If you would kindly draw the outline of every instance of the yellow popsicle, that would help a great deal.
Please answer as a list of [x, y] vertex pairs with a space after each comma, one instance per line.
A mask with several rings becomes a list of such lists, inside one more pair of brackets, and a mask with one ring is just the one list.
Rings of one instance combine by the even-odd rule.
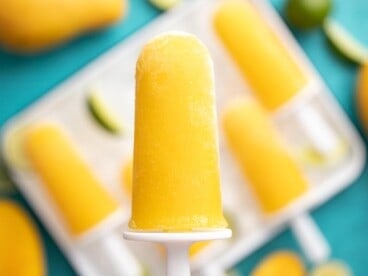
[[247, 0], [228, 0], [222, 2], [215, 13], [214, 22], [215, 29], [219, 37], [237, 64], [244, 77], [251, 87], [257, 97], [268, 110], [273, 111], [289, 100], [301, 90], [306, 85], [308, 80], [299, 67], [281, 43], [279, 39], [257, 12], [253, 6]]
[[257, 198], [261, 206], [266, 213], [271, 213], [277, 211], [301, 195], [307, 190], [308, 184], [305, 178], [295, 162], [285, 149], [283, 144], [276, 133], [267, 117], [266, 111], [261, 108], [256, 102], [244, 98], [235, 100], [228, 105], [223, 114], [223, 125], [228, 144]]
[[71, 142], [58, 127], [50, 124], [31, 127], [27, 133], [25, 139], [26, 153], [33, 167], [42, 180], [43, 184], [56, 206], [65, 223], [68, 227], [72, 235], [80, 235], [91, 229], [117, 210], [118, 206], [117, 202], [110, 196], [90, 169], [83, 160], [76, 150]]
[[185, 33], [168, 33], [157, 37], [145, 45], [138, 59], [136, 73], [136, 96], [133, 189], [132, 216], [130, 223], [131, 229], [162, 231], [180, 231], [203, 230], [211, 228], [223, 228], [227, 225], [222, 213], [222, 208], [220, 188], [218, 143], [216, 119], [214, 85], [211, 58], [205, 46], [195, 37]]
[[9, 276], [39, 276], [46, 275], [43, 250], [39, 235], [33, 223], [24, 211], [16, 203], [2, 199], [0, 202], [0, 275]]

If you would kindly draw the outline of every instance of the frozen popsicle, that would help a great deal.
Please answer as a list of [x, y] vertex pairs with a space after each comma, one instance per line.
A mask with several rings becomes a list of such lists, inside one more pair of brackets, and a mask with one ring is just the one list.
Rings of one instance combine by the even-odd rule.
[[[276, 132], [267, 116], [267, 112], [256, 101], [245, 98], [236, 99], [228, 105], [223, 114], [223, 125], [226, 139], [231, 150], [244, 176], [247, 180], [259, 203], [264, 212], [271, 215], [283, 210], [284, 208], [307, 192], [308, 186], [307, 180], [293, 159], [289, 154], [286, 148]], [[306, 214], [299, 214], [291, 219], [291, 224], [294, 233], [305, 253], [311, 262], [318, 263], [325, 261], [329, 256], [330, 252], [329, 245], [311, 218]]]
[[91, 170], [82, 159], [75, 149], [73, 145], [60, 129], [53, 125], [49, 124], [32, 127], [26, 134], [25, 141], [27, 155], [32, 165], [42, 179], [45, 187], [53, 200], [59, 212], [72, 235], [78, 236], [82, 234], [96, 226], [109, 216], [118, 210], [118, 204], [106, 191]]
[[[214, 20], [214, 27], [221, 41], [232, 57], [255, 95], [264, 107], [271, 112], [279, 111], [283, 107], [297, 99], [297, 95], [304, 94], [300, 91], [324, 90], [319, 86], [313, 85], [314, 81], [301, 69], [300, 64], [295, 57], [290, 54], [291, 50], [287, 48], [280, 38], [271, 28], [249, 1], [245, 0], [228, 0], [221, 3], [215, 13]], [[336, 151], [341, 150], [341, 143], [337, 138], [336, 133], [321, 114], [310, 104], [305, 104], [302, 109], [296, 110], [296, 116], [305, 135], [310, 141], [318, 152], [325, 157], [336, 158]]]
[[[118, 204], [108, 193], [98, 179], [79, 154], [70, 140], [57, 125], [49, 124], [32, 125], [27, 130], [24, 138], [26, 154], [31, 165], [40, 178], [40, 182], [47, 192], [59, 215], [74, 241], [73, 245], [89, 262], [90, 266], [94, 266], [98, 274], [105, 275], [139, 275], [141, 267], [126, 247], [122, 239], [116, 232], [116, 228], [125, 222]], [[93, 246], [91, 251], [88, 246]]]
[[153, 39], [145, 45], [138, 59], [136, 73], [136, 97], [133, 186], [132, 214], [130, 225], [131, 229], [147, 231], [181, 231], [204, 230], [216, 228], [224, 228], [227, 224], [223, 216], [220, 189], [218, 140], [217, 133], [213, 71], [211, 59], [207, 50], [198, 39], [191, 35], [182, 33], [167, 33]]
[[242, 0], [231, 0], [224, 1], [217, 11], [214, 22], [217, 33], [226, 47], [254, 92], [259, 99], [266, 108], [272, 111], [276, 109], [289, 100], [303, 88], [307, 85], [308, 79], [281, 43], [279, 38], [272, 31], [249, 2]]
[[266, 111], [254, 101], [245, 98], [241, 98], [233, 101], [228, 105], [223, 114], [223, 125], [227, 142], [245, 177], [246, 177], [262, 208], [267, 213], [272, 213], [281, 209], [307, 191], [308, 185], [307, 181], [299, 168], [287, 151], [268, 119]]

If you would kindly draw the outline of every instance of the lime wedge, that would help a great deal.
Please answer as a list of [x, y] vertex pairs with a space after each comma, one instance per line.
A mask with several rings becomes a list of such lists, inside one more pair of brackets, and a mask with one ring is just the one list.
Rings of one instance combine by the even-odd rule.
[[285, 9], [286, 16], [289, 22], [295, 26], [303, 29], [307, 29], [316, 27], [322, 24], [325, 19], [328, 15], [332, 7], [332, 0], [288, 0], [286, 4]]
[[321, 154], [311, 147], [307, 146], [308, 147], [301, 148], [295, 151], [296, 158], [301, 161], [304, 165], [311, 166], [318, 166], [323, 167], [321, 166], [335, 165], [339, 162], [347, 155], [348, 151], [348, 147], [347, 143], [341, 140], [340, 140], [337, 146], [334, 150], [329, 156], [330, 157], [326, 158], [323, 156]]
[[329, 262], [319, 265], [314, 268], [310, 274], [310, 276], [351, 276], [353, 275], [349, 267], [344, 263], [340, 261], [329, 261]]
[[327, 19], [324, 23], [323, 28], [325, 33], [327, 37], [336, 49], [344, 56], [350, 60], [360, 64], [362, 64], [367, 61], [368, 57], [368, 49], [354, 38], [346, 29], [342, 27], [339, 23], [332, 19]]
[[87, 105], [90, 112], [92, 116], [99, 125], [109, 132], [113, 134], [121, 134], [124, 130], [124, 125], [122, 121], [118, 115], [111, 109], [105, 101], [102, 94], [100, 90], [94, 89], [88, 94]]
[[24, 134], [27, 128], [23, 126], [11, 129], [5, 137], [4, 144], [4, 159], [8, 162], [10, 166], [13, 166], [18, 169], [25, 170], [29, 169], [30, 167], [24, 148]]
[[179, 0], [149, 0], [152, 5], [153, 5], [157, 8], [161, 10], [167, 10], [173, 7], [179, 3], [181, 1]]

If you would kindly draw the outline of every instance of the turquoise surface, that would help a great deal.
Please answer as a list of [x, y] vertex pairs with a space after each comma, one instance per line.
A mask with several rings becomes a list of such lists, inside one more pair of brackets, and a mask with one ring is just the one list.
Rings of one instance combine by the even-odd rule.
[[[148, 4], [146, 0], [130, 0], [130, 14], [125, 21], [97, 34], [86, 36], [49, 53], [34, 57], [21, 57], [7, 54], [0, 51], [0, 126], [9, 118], [42, 96], [50, 89], [67, 78], [101, 54], [159, 15], [158, 11]], [[368, 246], [368, 173], [366, 169], [360, 178], [354, 182], [352, 186], [313, 212], [313, 216], [328, 240], [332, 248], [334, 258], [344, 260], [351, 265], [355, 275], [361, 276], [368, 275], [368, 258], [366, 253]], [[354, 100], [357, 66], [340, 58], [332, 52], [322, 32], [318, 29], [308, 32], [294, 32], [298, 40], [352, 121], [358, 126]], [[364, 43], [368, 45], [367, 29], [368, 25], [368, 2], [364, 0], [335, 0], [333, 14], [336, 18]], [[244, 261], [237, 265], [237, 269], [245, 276], [263, 256], [277, 249], [291, 249], [302, 253], [291, 233], [288, 229], [278, 236]], [[42, 226], [38, 224], [46, 250], [49, 275], [74, 275], [73, 270], [53, 241]], [[13, 198], [29, 209], [28, 205], [18, 193]], [[278, 10], [282, 9], [284, 0], [272, 0]]]

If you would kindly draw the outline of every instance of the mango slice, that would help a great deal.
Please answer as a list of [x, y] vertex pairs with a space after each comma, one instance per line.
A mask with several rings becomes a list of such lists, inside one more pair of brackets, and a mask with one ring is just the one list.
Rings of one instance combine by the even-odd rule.
[[122, 15], [126, 8], [126, 0], [91, 0], [85, 1], [63, 0], [0, 0], [0, 44], [6, 48], [13, 52], [26, 53], [35, 53], [49, 48], [69, 40], [81, 34], [94, 30], [99, 29], [117, 21]]
[[21, 208], [19, 205], [9, 200], [4, 200], [0, 200], [0, 275], [13, 276], [39, 276], [46, 275], [44, 263], [44, 256], [40, 238], [34, 224], [25, 212]]
[[306, 270], [303, 263], [298, 255], [290, 251], [278, 251], [268, 256], [255, 268], [251, 274], [251, 276], [306, 276]]

